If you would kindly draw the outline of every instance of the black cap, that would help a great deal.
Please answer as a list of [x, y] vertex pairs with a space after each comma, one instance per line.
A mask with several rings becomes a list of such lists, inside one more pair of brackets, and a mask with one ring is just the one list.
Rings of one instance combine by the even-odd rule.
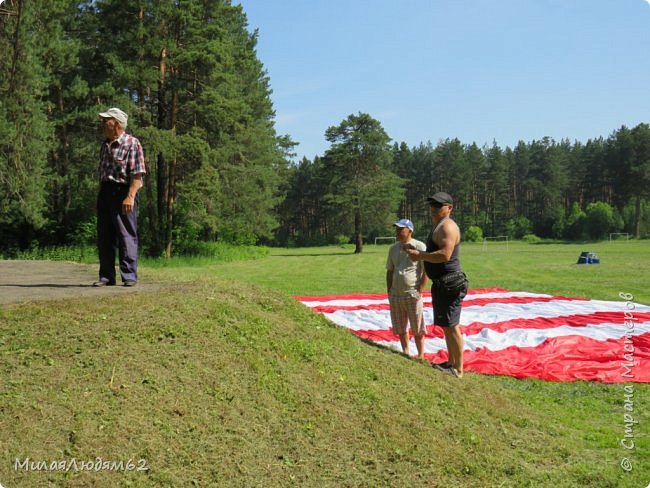
[[427, 197], [427, 201], [430, 203], [437, 203], [444, 204], [453, 205], [453, 199], [448, 193], [444, 192], [438, 192], [433, 195], [429, 197]]

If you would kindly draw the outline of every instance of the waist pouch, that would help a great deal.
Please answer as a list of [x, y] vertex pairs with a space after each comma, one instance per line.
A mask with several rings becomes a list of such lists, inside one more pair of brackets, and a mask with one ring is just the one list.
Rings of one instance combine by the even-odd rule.
[[448, 295], [454, 295], [458, 293], [466, 286], [468, 279], [463, 271], [456, 271], [444, 275], [439, 278], [432, 280], [432, 286], [445, 293]]

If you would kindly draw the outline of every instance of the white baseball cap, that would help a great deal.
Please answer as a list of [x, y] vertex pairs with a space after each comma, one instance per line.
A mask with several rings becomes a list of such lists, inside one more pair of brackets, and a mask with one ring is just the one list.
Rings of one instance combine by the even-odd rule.
[[401, 219], [393, 224], [396, 227], [404, 228], [408, 228], [412, 231], [414, 230], [414, 226], [410, 219]]
[[99, 113], [99, 116], [103, 118], [112, 118], [118, 121], [118, 122], [123, 129], [126, 129], [127, 125], [128, 116], [125, 112], [118, 108], [114, 107], [109, 109], [105, 112]]

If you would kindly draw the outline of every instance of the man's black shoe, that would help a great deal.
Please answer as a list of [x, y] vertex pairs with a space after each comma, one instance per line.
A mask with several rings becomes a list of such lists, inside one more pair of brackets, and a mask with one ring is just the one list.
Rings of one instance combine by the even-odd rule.
[[457, 370], [450, 364], [447, 366], [443, 364], [432, 364], [433, 368], [445, 374], [453, 376], [457, 378], [461, 378]]
[[95, 287], [113, 286], [116, 284], [113, 282], [101, 281], [101, 280], [93, 283], [92, 286]]

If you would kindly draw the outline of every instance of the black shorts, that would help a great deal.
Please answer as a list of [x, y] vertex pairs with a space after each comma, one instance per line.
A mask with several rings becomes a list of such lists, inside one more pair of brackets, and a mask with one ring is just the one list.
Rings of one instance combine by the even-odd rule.
[[434, 281], [431, 289], [432, 303], [434, 315], [434, 324], [443, 327], [452, 327], [458, 325], [460, 321], [461, 310], [462, 302], [466, 295], [468, 290], [468, 284], [466, 279], [461, 286], [451, 291], [447, 289], [441, 284]]

